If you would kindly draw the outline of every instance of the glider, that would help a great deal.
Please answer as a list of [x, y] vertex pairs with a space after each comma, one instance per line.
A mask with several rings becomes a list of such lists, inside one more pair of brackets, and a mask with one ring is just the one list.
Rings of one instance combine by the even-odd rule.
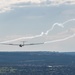
[[6, 43], [1, 43], [4, 45], [10, 45], [22, 47], [25, 46], [34, 45], [38, 45], [43, 44], [45, 43], [27, 43], [25, 44], [23, 40], [23, 44], [18, 44]]

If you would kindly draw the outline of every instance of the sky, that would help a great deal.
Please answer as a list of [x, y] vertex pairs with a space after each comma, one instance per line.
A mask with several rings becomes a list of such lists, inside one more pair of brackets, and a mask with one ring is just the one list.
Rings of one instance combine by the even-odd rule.
[[[75, 53], [75, 0], [0, 0], [0, 51], [47, 51], [66, 52], [70, 52], [74, 51]], [[17, 43], [20, 44], [23, 42], [21, 41], [27, 41], [24, 43], [39, 43], [43, 42], [45, 44], [40, 45], [30, 46], [25, 46], [21, 48], [18, 46], [3, 45], [2, 43], [15, 44]]]

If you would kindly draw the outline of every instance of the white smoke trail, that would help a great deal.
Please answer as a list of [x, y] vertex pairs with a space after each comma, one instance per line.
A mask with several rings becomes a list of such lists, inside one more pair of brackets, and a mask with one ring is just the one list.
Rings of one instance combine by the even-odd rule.
[[64, 28], [64, 24], [65, 24], [71, 21], [75, 21], [75, 19], [71, 19], [62, 23], [54, 23], [51, 29], [47, 30], [45, 33], [47, 36], [49, 32], [53, 30], [55, 26], [59, 26], [63, 28]]
[[55, 26], [58, 26], [64, 28], [64, 24], [65, 24], [71, 21], [74, 21], [75, 19], [71, 19], [62, 23], [54, 23], [51, 28], [44, 33], [43, 31], [41, 34], [33, 36], [27, 37], [23, 37], [11, 40], [0, 42], [1, 43], [5, 43], [17, 41], [27, 39], [31, 39], [43, 36], [43, 34], [48, 35], [49, 32], [53, 30]]
[[44, 42], [44, 44], [48, 43], [52, 43], [64, 41], [69, 39], [75, 37], [75, 34], [74, 34], [70, 36], [65, 38], [56, 40], [48, 41]]
[[24, 39], [31, 39], [35, 38], [40, 37], [43, 35], [43, 32], [39, 35], [28, 37], [24, 37], [16, 39], [6, 41], [0, 42], [1, 43], [5, 43], [12, 42]]
[[61, 24], [63, 25], [71, 21], [75, 21], [75, 19], [71, 19], [67, 21], [66, 21], [63, 23]]
[[64, 28], [63, 24], [58, 23], [54, 23], [56, 24], [53, 24], [52, 28], [48, 30], [43, 34], [48, 35], [49, 32], [53, 30], [56, 25], [60, 26], [60, 27]]

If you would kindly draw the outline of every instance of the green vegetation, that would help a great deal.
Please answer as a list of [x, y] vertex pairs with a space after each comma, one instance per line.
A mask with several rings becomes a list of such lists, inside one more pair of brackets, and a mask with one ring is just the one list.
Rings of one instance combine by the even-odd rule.
[[0, 67], [0, 74], [3, 73], [15, 73], [17, 69], [15, 69], [11, 67]]
[[75, 73], [75, 67], [73, 66], [61, 66], [57, 65], [59, 66], [54, 66], [50, 67], [46, 66], [19, 66], [5, 67], [0, 67], [0, 75], [74, 75]]

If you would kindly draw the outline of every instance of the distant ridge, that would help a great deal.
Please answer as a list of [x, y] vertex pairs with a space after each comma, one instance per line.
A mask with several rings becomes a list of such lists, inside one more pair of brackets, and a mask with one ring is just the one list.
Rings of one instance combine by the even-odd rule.
[[68, 55], [75, 55], [75, 52], [61, 52]]
[[0, 65], [8, 64], [12, 65], [10, 64], [17, 65], [15, 64], [20, 65], [75, 65], [75, 56], [67, 53], [66, 55], [66, 53], [52, 52], [0, 52]]

